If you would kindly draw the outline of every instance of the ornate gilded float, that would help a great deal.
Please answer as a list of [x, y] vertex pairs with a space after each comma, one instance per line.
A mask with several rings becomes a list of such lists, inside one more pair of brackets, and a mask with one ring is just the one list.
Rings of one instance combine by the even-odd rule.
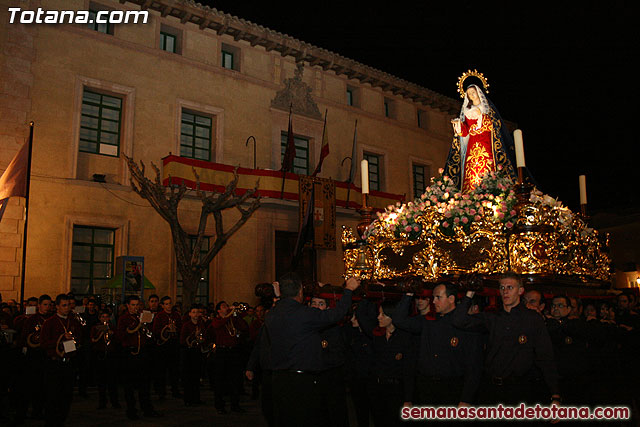
[[402, 205], [390, 206], [369, 224], [365, 218], [357, 234], [350, 228], [343, 226], [342, 237], [346, 277], [355, 276], [372, 281], [398, 283], [413, 278], [427, 283], [471, 273], [477, 273], [490, 277], [511, 270], [521, 273], [531, 282], [597, 287], [605, 285], [610, 281], [610, 260], [608, 250], [608, 237], [589, 227], [584, 215], [574, 213], [555, 199], [525, 184], [513, 183], [508, 175], [498, 170], [485, 176], [481, 184], [471, 192], [463, 195], [446, 175], [432, 180], [432, 184], [420, 198]]

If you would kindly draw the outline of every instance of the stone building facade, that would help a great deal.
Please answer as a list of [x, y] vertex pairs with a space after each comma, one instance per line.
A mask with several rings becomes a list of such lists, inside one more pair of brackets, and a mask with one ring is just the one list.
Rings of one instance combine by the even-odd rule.
[[[450, 118], [459, 110], [459, 102], [359, 63], [258, 25], [188, 1], [166, 0], [76, 0], [26, 1], [0, 0], [0, 171], [4, 170], [28, 135], [28, 121], [35, 121], [25, 295], [97, 292], [114, 272], [113, 260], [120, 255], [145, 256], [145, 276], [155, 285], [157, 294], [180, 295], [169, 227], [152, 208], [132, 191], [123, 155], [161, 166], [163, 158], [172, 153], [224, 164], [253, 168], [253, 143], [245, 144], [249, 136], [255, 136], [257, 169], [280, 169], [281, 144], [288, 125], [287, 95], [293, 105], [293, 130], [302, 149], [300, 157], [310, 174], [319, 159], [325, 110], [330, 151], [319, 176], [346, 181], [350, 164], [341, 160], [351, 155], [354, 125], [358, 121], [358, 162], [366, 155], [378, 162], [379, 191], [413, 196], [421, 173], [425, 182], [444, 164], [451, 140]], [[253, 285], [275, 279], [279, 253], [298, 229], [298, 207], [296, 202], [265, 198], [261, 207], [213, 261], [203, 283], [203, 299], [254, 301]], [[0, 291], [5, 299], [19, 297], [24, 199], [12, 199], [0, 226]], [[77, 24], [9, 24], [9, 8], [90, 11], [148, 11], [148, 23], [99, 25]], [[316, 253], [317, 277], [320, 282], [339, 284], [343, 271], [341, 247]], [[196, 232], [200, 201], [189, 196], [182, 204], [181, 218], [189, 231]], [[337, 208], [337, 235], [342, 224], [355, 225], [360, 217], [351, 209]], [[297, 64], [301, 64], [298, 89], [287, 91], [285, 82], [296, 77]], [[299, 88], [306, 88], [311, 102], [306, 102]]]

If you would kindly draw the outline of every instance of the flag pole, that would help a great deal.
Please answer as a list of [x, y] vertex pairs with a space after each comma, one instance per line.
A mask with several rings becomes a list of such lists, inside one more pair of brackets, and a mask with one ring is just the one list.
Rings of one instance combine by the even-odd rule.
[[[324, 141], [326, 129], [326, 125], [327, 119], [328, 109], [326, 109], [325, 112], [323, 128], [321, 143], [321, 151], [322, 149], [322, 144], [324, 144]], [[318, 165], [314, 171], [312, 176], [316, 176], [319, 171], [319, 169], [321, 166], [323, 158], [322, 155], [322, 151], [320, 154], [320, 159]]]
[[29, 124], [30, 128], [29, 135], [28, 159], [27, 164], [26, 184], [25, 205], [25, 217], [23, 237], [23, 249], [22, 260], [21, 279], [19, 303], [21, 304], [24, 298], [26, 265], [27, 243], [28, 224], [29, 204], [30, 183], [32, 152], [33, 143], [34, 123], [32, 120]]
[[[290, 103], [289, 118], [288, 130], [287, 139], [287, 146], [285, 147], [285, 151], [283, 160], [282, 165], [282, 175], [281, 194], [280, 198], [283, 199], [285, 184], [287, 168], [285, 168], [285, 162], [287, 162], [287, 156], [290, 149], [289, 144], [289, 139], [294, 137], [289, 133], [292, 133], [292, 102]], [[295, 144], [294, 146], [294, 154], [295, 152]], [[294, 156], [295, 158], [295, 153]]]

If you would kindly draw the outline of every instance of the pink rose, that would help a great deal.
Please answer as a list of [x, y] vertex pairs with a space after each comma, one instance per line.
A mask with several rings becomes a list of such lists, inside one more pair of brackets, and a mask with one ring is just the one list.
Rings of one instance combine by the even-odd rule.
[[481, 217], [478, 215], [477, 214], [474, 218], [475, 221], [480, 221]]
[[454, 220], [454, 224], [458, 224], [460, 222], [460, 218], [456, 217]]
[[406, 220], [402, 220], [402, 222], [401, 222], [403, 226], [407, 226], [408, 222]]
[[443, 227], [447, 228], [449, 227], [449, 223], [446, 221], [442, 223]]
[[406, 232], [410, 232], [412, 228], [410, 227], [412, 226], [406, 226], [405, 229]]
[[516, 215], [516, 211], [515, 210], [511, 210], [510, 213], [511, 216], [515, 216]]
[[511, 222], [509, 221], [504, 225], [508, 228], [512, 228], [514, 224]]
[[467, 217], [462, 217], [462, 222], [465, 224], [467, 224], [469, 220], [468, 219]]
[[499, 219], [504, 219], [504, 215], [505, 216], [503, 212], [499, 212], [498, 215]]
[[419, 228], [416, 224], [413, 228], [414, 231], [417, 232], [419, 231]]
[[472, 208], [472, 209], [469, 210], [470, 215], [475, 215], [477, 211], [476, 210]]
[[446, 218], [450, 218], [452, 215], [450, 211], [446, 211], [444, 214], [444, 215]]

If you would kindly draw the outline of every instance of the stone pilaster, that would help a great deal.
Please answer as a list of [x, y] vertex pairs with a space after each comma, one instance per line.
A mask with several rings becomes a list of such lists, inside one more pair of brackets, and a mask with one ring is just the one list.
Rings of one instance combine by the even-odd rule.
[[[0, 0], [0, 72], [0, 174], [4, 171], [21, 146], [27, 141], [29, 116], [31, 112], [31, 96], [33, 81], [32, 65], [36, 55], [34, 44], [35, 35], [37, 30], [36, 25], [10, 24], [8, 7], [20, 7], [24, 9], [32, 9], [31, 2], [19, 2], [7, 0]], [[0, 223], [0, 292], [5, 300], [19, 297], [24, 221], [24, 198], [12, 198]]]

